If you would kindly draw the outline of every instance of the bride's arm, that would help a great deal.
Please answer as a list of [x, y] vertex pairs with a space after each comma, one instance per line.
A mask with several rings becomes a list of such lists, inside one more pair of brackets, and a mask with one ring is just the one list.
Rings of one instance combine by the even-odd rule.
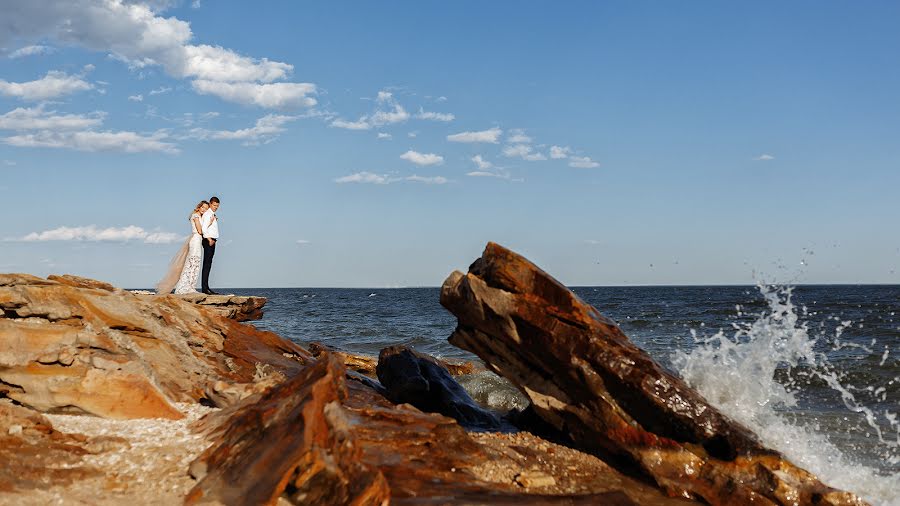
[[202, 228], [200, 224], [200, 218], [198, 217], [196, 218], [192, 218], [192, 222], [193, 222], [196, 233], [202, 235]]

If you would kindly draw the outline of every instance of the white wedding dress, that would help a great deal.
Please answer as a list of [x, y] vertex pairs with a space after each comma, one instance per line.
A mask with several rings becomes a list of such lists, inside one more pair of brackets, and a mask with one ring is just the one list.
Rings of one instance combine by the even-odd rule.
[[200, 213], [193, 213], [190, 218], [191, 235], [173, 259], [166, 275], [157, 286], [157, 294], [164, 295], [171, 293], [173, 288], [175, 294], [197, 293], [196, 286], [202, 266], [202, 237], [196, 230], [193, 220], [200, 219]]

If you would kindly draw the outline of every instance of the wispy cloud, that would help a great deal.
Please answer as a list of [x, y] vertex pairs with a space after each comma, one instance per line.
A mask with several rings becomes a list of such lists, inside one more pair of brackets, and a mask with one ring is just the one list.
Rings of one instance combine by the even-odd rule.
[[529, 144], [534, 140], [529, 136], [525, 135], [525, 129], [512, 129], [509, 136], [506, 141], [507, 143], [514, 144]]
[[495, 144], [499, 143], [499, 139], [503, 131], [499, 128], [495, 127], [490, 129], [481, 131], [467, 131], [446, 136], [449, 142], [470, 143], [490, 143]]
[[572, 149], [567, 146], [563, 147], [555, 145], [550, 147], [550, 158], [555, 159], [564, 159], [568, 157], [572, 153]]
[[0, 116], [0, 130], [55, 130], [86, 129], [100, 125], [103, 121], [105, 114], [101, 112], [95, 112], [87, 115], [65, 114], [59, 114], [55, 111], [46, 110], [44, 104], [31, 108], [17, 108]]
[[576, 156], [571, 156], [569, 159], [570, 161], [568, 165], [575, 168], [595, 168], [600, 166], [599, 163], [586, 156], [582, 157]]
[[158, 231], [149, 231], [141, 227], [133, 225], [122, 227], [116, 227], [100, 228], [94, 225], [71, 227], [62, 226], [54, 229], [30, 233], [19, 239], [7, 239], [7, 241], [33, 242], [64, 241], [109, 242], [122, 242], [137, 241], [149, 244], [166, 244], [179, 241], [183, 237], [175, 233]]
[[316, 94], [316, 85], [309, 83], [276, 83], [228, 82], [199, 79], [192, 82], [194, 90], [202, 94], [214, 95], [224, 100], [240, 104], [272, 109], [287, 109], [301, 107], [311, 107], [317, 104], [317, 100], [308, 95]]
[[270, 114], [258, 119], [253, 127], [236, 130], [220, 130], [216, 131], [198, 128], [192, 129], [189, 136], [190, 137], [202, 140], [236, 140], [243, 141], [243, 145], [254, 145], [267, 144], [275, 140], [279, 135], [285, 131], [284, 125], [289, 122], [296, 120], [298, 116], [278, 115]]
[[379, 139], [390, 140], [392, 139], [392, 135], [388, 133], [382, 132], [378, 132], [377, 134], [377, 138]]
[[12, 59], [20, 58], [30, 56], [48, 54], [55, 52], [55, 48], [43, 45], [30, 45], [21, 48], [10, 53], [8, 57]]
[[432, 153], [421, 153], [411, 150], [410, 150], [400, 156], [400, 158], [420, 166], [427, 166], [441, 164], [444, 160], [442, 156]]
[[142, 102], [144, 97], [140, 94], [136, 95], [127, 96], [129, 101]]
[[426, 111], [421, 107], [415, 117], [418, 119], [429, 120], [444, 122], [450, 122], [455, 119], [455, 115], [451, 113], [442, 113]]
[[772, 155], [767, 154], [763, 154], [761, 155], [753, 158], [754, 161], [770, 161], [775, 159], [776, 158]]
[[160, 152], [170, 154], [177, 154], [180, 150], [173, 144], [166, 141], [168, 134], [164, 131], [158, 131], [152, 134], [144, 134], [128, 131], [52, 131], [45, 130], [30, 134], [23, 134], [2, 138], [0, 141], [8, 145], [18, 147], [45, 148], [65, 148], [88, 152], [109, 151], [119, 151], [129, 153], [152, 152]]
[[301, 245], [307, 245], [312, 244], [312, 242], [308, 240], [301, 239], [297, 239], [299, 240], [296, 240], [296, 244]]
[[95, 87], [80, 76], [72, 75], [59, 71], [50, 71], [43, 77], [34, 81], [22, 82], [9, 82], [0, 78], [0, 95], [17, 98], [28, 101], [37, 101], [53, 99], [91, 89]]
[[515, 145], [506, 146], [502, 151], [504, 156], [512, 158], [521, 158], [527, 161], [538, 161], [547, 160], [546, 156], [538, 152], [534, 152], [531, 146], [524, 144], [513, 144]]
[[476, 155], [470, 159], [475, 163], [479, 170], [487, 170], [493, 167], [492, 163], [483, 159], [482, 155]]
[[420, 176], [415, 174], [404, 178], [406, 181], [417, 182], [428, 184], [439, 185], [448, 183], [450, 181], [446, 178], [441, 176]]
[[169, 87], [161, 86], [161, 87], [154, 89], [149, 92], [149, 95], [152, 96], [167, 93], [173, 90], [171, 89], [173, 88]]
[[370, 184], [388, 184], [392, 180], [386, 175], [381, 175], [366, 171], [362, 171], [335, 179], [335, 182], [341, 184], [351, 183]]

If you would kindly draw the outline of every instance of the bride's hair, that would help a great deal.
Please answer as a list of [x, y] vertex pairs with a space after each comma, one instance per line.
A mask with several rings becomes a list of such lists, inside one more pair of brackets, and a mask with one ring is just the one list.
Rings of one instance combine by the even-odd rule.
[[191, 213], [189, 217], [191, 216], [195, 213], [199, 212], [203, 205], [210, 205], [208, 204], [210, 203], [205, 200], [199, 202]]

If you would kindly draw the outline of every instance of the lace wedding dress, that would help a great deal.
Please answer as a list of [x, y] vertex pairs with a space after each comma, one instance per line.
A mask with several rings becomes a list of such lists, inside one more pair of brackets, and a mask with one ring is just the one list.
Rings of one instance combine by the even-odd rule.
[[196, 230], [193, 220], [201, 218], [197, 212], [190, 216], [191, 230], [191, 235], [173, 259], [166, 275], [157, 286], [157, 294], [165, 295], [171, 293], [173, 288], [175, 294], [197, 293], [196, 286], [202, 266], [202, 237]]

